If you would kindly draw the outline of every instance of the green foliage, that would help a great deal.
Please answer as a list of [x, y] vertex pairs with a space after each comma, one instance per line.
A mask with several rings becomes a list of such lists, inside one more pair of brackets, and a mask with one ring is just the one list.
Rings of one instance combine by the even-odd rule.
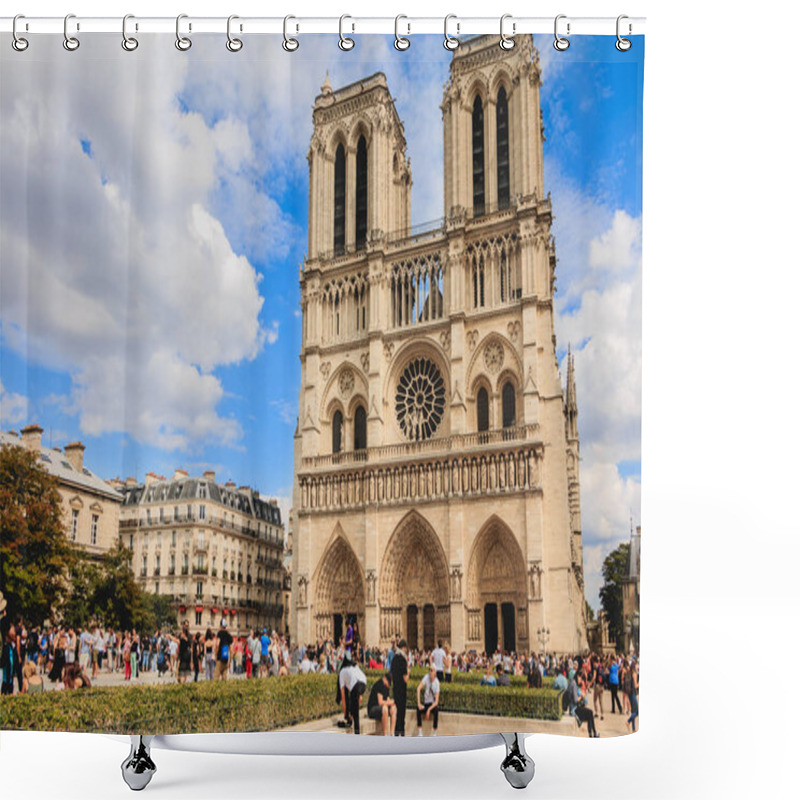
[[595, 613], [592, 607], [587, 600], [586, 602], [585, 600], [586, 614], [587, 619], [590, 623], [595, 621]]
[[0, 589], [8, 602], [7, 614], [10, 620], [22, 614], [29, 624], [40, 625], [52, 616], [68, 595], [67, 577], [75, 563], [75, 552], [65, 534], [61, 501], [56, 480], [38, 465], [37, 455], [20, 446], [5, 445], [0, 448]]
[[630, 548], [629, 543], [623, 543], [608, 555], [604, 561], [602, 570], [604, 581], [599, 593], [602, 605], [608, 622], [610, 639], [616, 642], [617, 649], [621, 651], [624, 647], [624, 634], [622, 606], [622, 583], [627, 574], [628, 557]]
[[[279, 678], [190, 683], [182, 685], [108, 687], [7, 697], [0, 700], [0, 730], [22, 730], [157, 734], [268, 731], [336, 715], [341, 710], [335, 699], [336, 675], [297, 675]], [[528, 689], [518, 684], [507, 687], [482, 687], [474, 682], [460, 681], [442, 686], [440, 705], [444, 712], [554, 720], [561, 719], [560, 694], [552, 689]], [[418, 680], [409, 680], [409, 704], [412, 708]], [[380, 671], [370, 671], [369, 686], [381, 675]]]

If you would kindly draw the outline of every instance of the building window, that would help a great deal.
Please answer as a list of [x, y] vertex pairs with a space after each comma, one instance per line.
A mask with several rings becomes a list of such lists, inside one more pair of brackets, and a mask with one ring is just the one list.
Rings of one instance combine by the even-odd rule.
[[508, 102], [505, 87], [501, 87], [498, 93], [496, 109], [497, 159], [498, 207], [502, 209], [508, 207], [510, 196], [509, 142], [509, 125]]
[[356, 237], [356, 249], [362, 249], [366, 246], [367, 228], [368, 173], [367, 168], [367, 148], [365, 139], [362, 135], [358, 140], [356, 156], [356, 223], [355, 227]]
[[99, 519], [98, 515], [92, 515], [91, 524], [91, 537], [90, 541], [92, 545], [97, 545], [98, 525]]
[[514, 385], [509, 381], [504, 384], [502, 391], [503, 427], [508, 428], [516, 425], [516, 414], [515, 407], [516, 399]]
[[338, 255], [344, 251], [345, 245], [345, 196], [346, 172], [345, 151], [341, 142], [336, 149], [334, 173], [334, 253]]
[[173, 529], [172, 534], [172, 540], [171, 542], [173, 547], [176, 546], [177, 542], [177, 533]]
[[71, 535], [72, 541], [77, 541], [78, 523], [79, 510], [72, 509], [71, 530]]
[[206, 485], [201, 483], [199, 486], [199, 491], [198, 495], [200, 499], [205, 499], [207, 496], [207, 489]]
[[204, 505], [200, 505], [199, 508], [199, 519], [201, 520], [205, 520], [206, 518], [206, 508]]
[[146, 577], [147, 573], [147, 554], [142, 555], [142, 562], [141, 575]]
[[355, 411], [354, 450], [363, 450], [367, 448], [367, 417], [365, 407], [359, 405]]
[[477, 424], [478, 432], [485, 432], [489, 430], [489, 399], [487, 390], [483, 387], [478, 390], [477, 397]]
[[202, 597], [203, 591], [203, 583], [198, 581], [196, 585], [196, 593], [198, 597]]
[[133, 534], [130, 534], [129, 539], [129, 547], [132, 551], [133, 550], [134, 544], [134, 538]]
[[159, 511], [159, 521], [163, 523], [165, 519], [165, 515], [164, 508], [160, 506]]
[[485, 301], [485, 268], [483, 256], [477, 255], [473, 257], [472, 266], [473, 298], [473, 307], [476, 308], [484, 307]]
[[195, 611], [195, 625], [197, 626], [201, 626], [202, 624], [202, 611]]
[[342, 439], [343, 417], [341, 411], [337, 410], [334, 414], [333, 418], [332, 435], [332, 452], [335, 454], [341, 452], [342, 446]]
[[484, 117], [482, 100], [479, 95], [475, 100], [473, 105], [472, 122], [473, 188], [473, 215], [477, 217], [485, 214], [485, 186], [484, 163]]

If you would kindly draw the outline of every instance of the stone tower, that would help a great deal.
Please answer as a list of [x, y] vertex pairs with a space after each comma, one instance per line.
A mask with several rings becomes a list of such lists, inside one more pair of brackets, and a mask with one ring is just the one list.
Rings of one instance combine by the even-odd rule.
[[566, 397], [557, 368], [553, 320], [555, 253], [550, 230], [553, 214], [543, 186], [538, 60], [531, 37], [517, 36], [514, 50], [502, 51], [495, 35], [465, 41], [454, 53], [443, 99], [445, 220], [413, 234], [409, 226], [411, 177], [402, 125], [382, 73], [334, 91], [327, 79], [314, 105], [314, 129], [309, 156], [309, 251], [300, 276], [303, 337], [293, 505], [297, 514], [293, 558], [293, 630], [300, 642], [340, 635], [349, 618], [357, 619], [363, 643], [386, 646], [394, 634], [404, 635], [413, 649], [446, 639], [456, 650], [538, 649], [537, 628], [549, 628], [548, 649], [571, 653], [587, 645], [583, 597], [576, 395], [571, 357]]

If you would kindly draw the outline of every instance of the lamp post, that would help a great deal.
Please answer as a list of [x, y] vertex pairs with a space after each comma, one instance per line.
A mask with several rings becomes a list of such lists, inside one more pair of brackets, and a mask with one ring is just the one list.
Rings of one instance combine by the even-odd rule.
[[536, 633], [540, 644], [540, 649], [542, 653], [546, 653], [546, 645], [548, 640], [550, 636], [550, 632], [549, 628], [543, 627], [537, 629]]

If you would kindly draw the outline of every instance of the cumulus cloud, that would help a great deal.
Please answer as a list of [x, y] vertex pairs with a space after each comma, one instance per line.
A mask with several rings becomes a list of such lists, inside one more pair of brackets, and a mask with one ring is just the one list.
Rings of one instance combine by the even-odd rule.
[[0, 424], [5, 425], [17, 425], [27, 421], [28, 417], [28, 399], [23, 395], [16, 393], [6, 391], [1, 379], [0, 382]]
[[[214, 370], [256, 357], [266, 343], [277, 340], [278, 323], [262, 326], [261, 277], [249, 259], [236, 248], [213, 206], [221, 184], [235, 186], [255, 155], [247, 124], [231, 117], [210, 122], [176, 101], [187, 77], [187, 64], [160, 47], [135, 69], [118, 56], [111, 40], [95, 41], [106, 61], [60, 60], [55, 74], [47, 57], [38, 62], [5, 61], [0, 106], [2, 244], [0, 318], [4, 343], [31, 361], [71, 376], [73, 388], [63, 409], [79, 416], [81, 430], [90, 435], [124, 430], [141, 442], [171, 449], [189, 447], [198, 442], [236, 443], [242, 433], [239, 423], [217, 412], [225, 390]], [[259, 224], [272, 220], [284, 237], [289, 231], [274, 200], [261, 195], [251, 182], [247, 195], [238, 192], [241, 208], [272, 209]], [[255, 223], [242, 214], [244, 229]], [[58, 42], [41, 42], [55, 50]]]

